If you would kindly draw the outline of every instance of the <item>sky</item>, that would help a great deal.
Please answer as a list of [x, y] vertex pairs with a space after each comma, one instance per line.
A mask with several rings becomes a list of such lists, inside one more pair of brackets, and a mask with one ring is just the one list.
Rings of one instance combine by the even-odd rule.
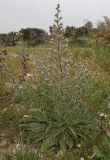
[[61, 14], [63, 18], [63, 22], [64, 26], [79, 26], [83, 25], [85, 21], [89, 20], [93, 22], [95, 26], [98, 21], [103, 19], [103, 16], [107, 16], [110, 17], [110, 0], [0, 0], [0, 33], [6, 33], [12, 31], [18, 31], [22, 28], [32, 27], [45, 29], [47, 32], [49, 29], [49, 25], [50, 27], [53, 23], [56, 5], [58, 2], [61, 6]]

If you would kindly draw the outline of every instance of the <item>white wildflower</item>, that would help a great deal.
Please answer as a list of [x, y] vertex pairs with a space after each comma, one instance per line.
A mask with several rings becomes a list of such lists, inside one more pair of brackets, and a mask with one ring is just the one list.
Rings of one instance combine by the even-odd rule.
[[33, 77], [33, 74], [31, 74], [27, 73], [26, 75], [27, 79], [29, 77]]
[[31, 116], [28, 115], [24, 115], [24, 118], [29, 118]]
[[106, 114], [102, 113], [101, 112], [100, 117], [102, 117], [106, 118], [108, 116]]
[[77, 147], [80, 148], [81, 148], [81, 144], [77, 144]]

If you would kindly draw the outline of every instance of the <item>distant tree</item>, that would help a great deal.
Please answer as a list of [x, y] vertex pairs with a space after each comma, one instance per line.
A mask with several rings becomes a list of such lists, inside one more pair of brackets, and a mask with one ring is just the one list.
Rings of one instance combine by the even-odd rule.
[[28, 28], [24, 29], [21, 29], [20, 33], [22, 34], [22, 37], [25, 44], [32, 45], [40, 44], [41, 43], [45, 43], [48, 38], [48, 33], [44, 30], [36, 28]]
[[17, 32], [9, 32], [11, 33], [4, 34], [0, 34], [0, 44], [4, 46], [15, 46], [16, 44], [19, 40], [19, 33]]
[[73, 38], [76, 37], [76, 27], [73, 26], [69, 27], [71, 26], [67, 26], [65, 32], [65, 36], [69, 38]]
[[87, 32], [87, 36], [90, 36], [92, 34], [93, 28], [93, 23], [91, 21], [87, 21], [85, 24], [85, 27]]
[[5, 34], [0, 34], [0, 45], [5, 46], [6, 44], [7, 39], [7, 35]]
[[97, 38], [102, 38], [107, 44], [110, 43], [110, 19], [106, 16], [105, 18], [104, 16], [104, 21], [100, 21], [97, 25]]
[[77, 37], [87, 36], [88, 32], [86, 27], [84, 26], [80, 27], [78, 27], [76, 31], [77, 35]]
[[23, 42], [26, 43], [29, 39], [30, 41], [31, 36], [30, 38], [30, 29], [28, 28], [26, 29], [21, 29], [20, 32], [22, 36]]
[[93, 28], [93, 23], [91, 21], [87, 21], [85, 24], [85, 27], [89, 30], [87, 31], [91, 31]]
[[65, 36], [69, 38], [75, 38], [84, 36], [88, 36], [92, 30], [93, 29], [93, 25], [92, 22], [88, 21], [87, 21], [84, 26], [78, 27], [77, 28], [73, 26], [68, 26], [66, 27]]
[[85, 36], [89, 37], [87, 36], [90, 36], [91, 31], [92, 33], [93, 26], [92, 22], [88, 21], [87, 21], [84, 26], [77, 28], [77, 37]]
[[71, 26], [67, 26], [65, 30], [65, 35], [69, 40], [70, 43], [73, 43], [78, 44], [76, 43], [81, 44], [85, 44], [86, 43], [88, 38], [89, 38], [93, 31], [93, 26], [92, 22], [88, 21], [87, 21], [84, 26], [78, 27]]
[[19, 41], [19, 34], [16, 32], [11, 32], [7, 34], [7, 38], [8, 42], [6, 42], [10, 45], [15, 46], [17, 41]]

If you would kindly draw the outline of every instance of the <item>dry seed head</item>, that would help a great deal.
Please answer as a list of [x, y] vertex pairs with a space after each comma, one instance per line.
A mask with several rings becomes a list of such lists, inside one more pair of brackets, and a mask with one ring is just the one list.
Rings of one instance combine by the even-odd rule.
[[5, 50], [1, 52], [0, 55], [0, 72], [2, 72], [3, 66], [3, 61], [4, 63], [7, 55], [7, 51]]
[[5, 50], [1, 52], [0, 55], [0, 62], [5, 59], [6, 55], [7, 55], [7, 51]]
[[25, 79], [29, 71], [28, 63], [29, 59], [29, 55], [28, 54], [24, 54], [22, 57], [22, 63], [21, 61], [22, 71], [22, 75], [21, 73], [20, 78], [21, 82], [25, 81], [27, 79]]

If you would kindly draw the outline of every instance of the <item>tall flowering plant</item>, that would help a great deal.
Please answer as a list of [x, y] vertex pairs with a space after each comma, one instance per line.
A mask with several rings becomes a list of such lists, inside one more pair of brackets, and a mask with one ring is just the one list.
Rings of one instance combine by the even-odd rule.
[[68, 43], [66, 39], [64, 38], [64, 34], [63, 23], [61, 22], [62, 18], [60, 15], [60, 5], [58, 4], [56, 8], [56, 12], [54, 22], [52, 29], [52, 37], [51, 41], [52, 47], [49, 52], [49, 53], [44, 56], [45, 55], [41, 55], [39, 56], [40, 58], [38, 61], [38, 70], [41, 72], [39, 72], [44, 81], [44, 83], [51, 87], [55, 89], [56, 88], [60, 90], [60, 95], [62, 95], [63, 96], [65, 91], [64, 91], [67, 87], [66, 82], [71, 72], [70, 72], [72, 68], [72, 59], [71, 57], [72, 55], [68, 49]]

